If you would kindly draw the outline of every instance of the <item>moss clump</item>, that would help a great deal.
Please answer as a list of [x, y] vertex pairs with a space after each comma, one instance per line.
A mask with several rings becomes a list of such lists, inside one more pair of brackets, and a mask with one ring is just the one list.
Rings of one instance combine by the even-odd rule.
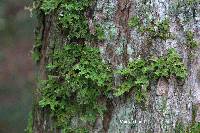
[[175, 127], [174, 132], [177, 133], [187, 133], [189, 131], [187, 131], [185, 126], [184, 123], [177, 121]]
[[57, 9], [58, 5], [63, 1], [61, 0], [42, 0], [41, 3], [42, 1], [40, 9], [41, 9], [46, 13], [44, 14], [48, 14], [56, 9]]
[[92, 4], [92, 0], [80, 0], [82, 1], [76, 0], [67, 0], [69, 1], [61, 0], [43, 0], [42, 2], [41, 0], [41, 5], [40, 9], [46, 14], [49, 14], [53, 12], [56, 14], [57, 18], [57, 25], [64, 31], [67, 38], [70, 43], [71, 43], [76, 40], [80, 40], [92, 38], [93, 36], [90, 34], [89, 33], [88, 22], [86, 16], [87, 15], [85, 15], [89, 8]]
[[190, 132], [191, 133], [199, 133], [200, 129], [200, 122], [199, 122], [195, 124], [191, 127]]
[[115, 93], [116, 96], [120, 96], [124, 94], [125, 92], [129, 92], [132, 89], [136, 90], [135, 91], [135, 97], [137, 102], [140, 103], [144, 100], [145, 100], [145, 96], [149, 85], [151, 80], [156, 80], [161, 77], [168, 78], [172, 75], [176, 76], [179, 79], [185, 79], [187, 75], [187, 73], [186, 68], [182, 62], [180, 57], [176, 52], [174, 49], [170, 49], [167, 55], [163, 57], [155, 58], [151, 58], [147, 60], [142, 59], [138, 59], [128, 64], [127, 68], [117, 72], [123, 76], [124, 76], [124, 81], [122, 84]]
[[[86, 15], [89, 10], [89, 9], [93, 2], [93, 0], [81, 0], [83, 1], [75, 0], [67, 0], [69, 1], [61, 0], [39, 0], [41, 1], [37, 1], [37, 8], [37, 12], [41, 12], [38, 15], [38, 17], [43, 16], [47, 16], [51, 14], [54, 14], [56, 22], [57, 28], [61, 30], [65, 35], [66, 39], [66, 41], [70, 44], [74, 43], [75, 44], [84, 44], [85, 41], [90, 41], [99, 39], [103, 39], [103, 31], [99, 28], [101, 27], [97, 26], [96, 34], [90, 34], [88, 24], [87, 15]], [[40, 59], [41, 42], [39, 42], [43, 39], [36, 33], [36, 41], [32, 55], [35, 62], [38, 62]], [[38, 18], [41, 19], [43, 18]]]
[[135, 16], [131, 18], [128, 23], [129, 27], [134, 28], [136, 28], [141, 34], [148, 33], [148, 34], [150, 38], [151, 39], [155, 39], [159, 38], [163, 40], [167, 40], [167, 39], [171, 38], [170, 28], [169, 23], [169, 19], [165, 19], [160, 22], [155, 23], [153, 20], [148, 20], [147, 24], [145, 24], [141, 21], [139, 17]]
[[106, 38], [105, 35], [103, 28], [101, 25], [97, 24], [95, 27], [96, 33], [96, 35], [99, 41], [102, 41]]
[[80, 118], [79, 122], [90, 124], [94, 122], [97, 116], [103, 116], [103, 113], [106, 109], [104, 105], [99, 103], [100, 97], [106, 97], [108, 92], [111, 87], [110, 85], [111, 79], [111, 71], [108, 66], [103, 63], [100, 57], [98, 49], [86, 46], [72, 45], [66, 45], [62, 50], [58, 50], [52, 55], [53, 59], [52, 63], [48, 64], [47, 69], [49, 74], [48, 76], [48, 80], [43, 81], [41, 88], [42, 99], [39, 103], [41, 107], [45, 107], [50, 109], [59, 127], [64, 129], [69, 132], [74, 131], [78, 128], [84, 128], [82, 127], [75, 127], [71, 126], [72, 119], [76, 117]]
[[196, 40], [194, 40], [194, 35], [192, 31], [186, 31], [186, 39], [187, 43], [186, 41], [188, 47], [192, 49], [193, 49], [199, 46], [198, 45], [198, 44]]
[[198, 122], [194, 124], [187, 126], [183, 123], [182, 122], [178, 122], [177, 120], [176, 125], [174, 131], [176, 133], [199, 133], [200, 129], [200, 123]]

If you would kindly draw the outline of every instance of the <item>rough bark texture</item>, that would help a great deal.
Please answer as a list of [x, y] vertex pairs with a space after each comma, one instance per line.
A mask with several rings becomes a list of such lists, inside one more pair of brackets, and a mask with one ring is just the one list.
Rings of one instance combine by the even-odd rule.
[[[175, 48], [181, 56], [188, 70], [188, 76], [184, 83], [179, 83], [173, 76], [169, 80], [164, 79], [151, 83], [151, 87], [146, 104], [146, 110], [137, 105], [132, 94], [115, 99], [108, 104], [108, 113], [106, 113], [103, 120], [97, 119], [94, 129], [91, 129], [91, 132], [98, 133], [98, 132], [107, 133], [173, 133], [177, 123], [182, 123], [186, 126], [190, 124], [194, 121], [199, 123], [200, 119], [200, 49], [196, 48], [192, 50], [187, 47], [186, 42], [186, 37], [184, 31], [190, 30], [194, 32], [195, 38], [199, 43], [200, 39], [200, 7], [199, 3], [192, 7], [181, 8], [179, 12], [172, 8], [177, 1], [169, 0], [117, 0], [97, 0], [95, 6], [93, 7], [94, 13], [92, 18], [89, 18], [90, 28], [95, 21], [102, 26], [104, 30], [106, 38], [104, 41], [97, 42], [98, 47], [100, 48], [103, 59], [110, 64], [114, 70], [124, 68], [130, 60], [140, 57], [145, 57], [148, 55], [158, 55], [158, 56], [166, 54], [168, 48]], [[158, 39], [154, 39], [149, 43], [148, 37], [139, 33], [136, 29], [128, 27], [128, 22], [130, 18], [136, 15], [142, 16], [145, 12], [149, 18], [155, 17], [157, 22], [169, 17], [170, 19], [170, 30], [174, 35], [175, 39], [168, 39], [165, 41]], [[42, 56], [40, 64], [40, 70], [42, 78], [45, 78], [44, 66], [50, 59], [48, 57], [48, 53], [55, 49], [59, 43], [64, 44], [65, 42], [65, 37], [55, 24], [54, 15], [48, 15], [43, 18], [43, 26], [41, 26], [42, 36]], [[52, 127], [52, 123], [48, 116], [46, 111], [35, 108], [34, 132], [38, 133], [51, 132], [48, 130]], [[118, 75], [114, 75], [115, 82], [114, 86], [120, 85], [120, 78]], [[185, 22], [184, 20], [187, 15], [189, 19]], [[194, 108], [198, 107], [194, 116]], [[190, 58], [191, 53], [195, 56]], [[61, 131], [53, 131], [57, 133]], [[131, 97], [128, 100], [127, 97]]]

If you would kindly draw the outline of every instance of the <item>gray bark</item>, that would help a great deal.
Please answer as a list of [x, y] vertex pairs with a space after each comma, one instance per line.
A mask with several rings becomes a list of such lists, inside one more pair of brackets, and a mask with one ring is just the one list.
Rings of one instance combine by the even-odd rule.
[[[152, 132], [156, 133], [167, 132], [173, 132], [178, 121], [188, 125], [192, 122], [192, 113], [194, 106], [199, 106], [200, 98], [200, 82], [199, 78], [200, 68], [200, 52], [199, 48], [193, 51], [192, 51], [195, 55], [194, 59], [190, 60], [189, 57], [190, 53], [185, 44], [185, 40], [184, 31], [189, 30], [194, 31], [196, 39], [199, 40], [200, 36], [199, 4], [194, 7], [196, 10], [196, 16], [192, 18], [192, 10], [190, 9], [188, 14], [184, 14], [184, 8], [179, 13], [175, 10], [173, 13], [173, 6], [175, 2], [167, 0], [158, 1], [160, 0], [147, 1], [146, 4], [139, 0], [138, 1], [124, 0], [101, 1], [99, 0], [96, 5], [94, 19], [100, 23], [104, 27], [107, 34], [112, 33], [113, 38], [108, 37], [104, 43], [99, 44], [104, 59], [109, 61], [113, 66], [114, 69], [119, 69], [125, 66], [127, 60], [131, 60], [152, 53], [158, 55], [166, 54], [167, 49], [171, 48], [175, 48], [181, 55], [185, 64], [187, 66], [189, 74], [183, 86], [179, 86], [175, 78], [172, 77], [167, 81], [160, 79], [159, 82], [151, 85], [151, 91], [149, 94], [148, 106], [147, 110], [143, 110], [136, 105], [133, 97], [128, 101], [124, 101], [124, 99], [117, 99], [113, 101], [114, 109], [112, 112], [112, 117], [109, 126], [108, 132], [113, 133], [120, 133], [122, 132], [127, 133], [132, 132], [143, 133]], [[175, 39], [169, 39], [165, 41], [159, 40], [160, 39], [153, 40], [152, 45], [148, 44], [146, 37], [142, 35], [133, 29], [128, 29], [127, 22], [132, 16], [145, 13], [159, 21], [169, 16], [170, 20], [170, 31], [175, 35]], [[183, 22], [185, 16], [189, 15], [189, 21]], [[199, 117], [197, 114], [195, 120], [199, 122]], [[119, 83], [117, 75], [115, 79], [116, 83]], [[196, 113], [199, 114], [199, 108]]]

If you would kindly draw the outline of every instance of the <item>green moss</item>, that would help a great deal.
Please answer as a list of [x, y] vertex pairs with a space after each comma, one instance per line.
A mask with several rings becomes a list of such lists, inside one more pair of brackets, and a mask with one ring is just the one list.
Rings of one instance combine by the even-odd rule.
[[145, 24], [141, 21], [139, 17], [135, 16], [131, 18], [128, 23], [129, 27], [134, 28], [136, 28], [141, 34], [148, 33], [148, 34], [150, 38], [151, 39], [155, 39], [159, 38], [163, 40], [165, 40], [171, 38], [170, 28], [169, 24], [169, 20], [167, 18], [163, 20], [160, 22], [155, 23], [153, 20], [148, 20], [147, 24]]
[[141, 23], [139, 17], [135, 16], [134, 16], [129, 20], [128, 24], [130, 28], [131, 26], [131, 28], [141, 26]]
[[43, 0], [40, 8], [46, 13], [44, 14], [49, 14], [51, 12], [56, 9], [61, 2], [63, 0]]
[[[104, 40], [104, 33], [101, 27], [98, 25], [95, 26], [96, 34], [94, 35], [90, 34], [87, 20], [86, 15], [92, 3], [92, 0], [71, 0], [67, 1], [63, 0], [41, 0], [39, 9], [46, 15], [53, 14], [57, 15], [56, 21], [57, 27], [62, 30], [65, 35], [68, 44], [61, 49], [55, 49], [51, 57], [51, 63], [47, 64], [47, 69], [48, 79], [41, 82], [40, 91], [42, 95], [39, 104], [42, 108], [46, 108], [49, 109], [56, 123], [56, 126], [60, 128], [65, 132], [87, 132], [87, 128], [89, 125], [92, 126], [97, 116], [102, 116], [106, 109], [105, 105], [98, 103], [100, 97], [106, 97], [111, 87], [111, 81], [112, 77], [110, 68], [105, 64], [102, 61], [99, 50], [90, 46], [84, 43], [94, 40]], [[41, 39], [36, 37], [36, 44], [34, 50], [33, 56], [36, 61], [38, 61], [40, 57], [40, 51], [41, 43], [37, 42]], [[72, 124], [75, 118], [78, 118], [77, 122], [80, 124]]]
[[200, 123], [198, 123], [200, 122], [196, 123], [191, 127], [190, 132], [191, 133], [199, 133], [200, 129]]
[[170, 49], [167, 55], [163, 57], [155, 58], [151, 58], [147, 60], [142, 59], [138, 59], [128, 64], [127, 68], [117, 72], [123, 76], [124, 76], [124, 81], [122, 84], [115, 93], [116, 96], [120, 96], [124, 94], [126, 92], [128, 92], [133, 89], [135, 90], [135, 98], [138, 103], [140, 103], [144, 101], [146, 96], [145, 96], [150, 83], [150, 81], [159, 79], [161, 77], [168, 78], [172, 75], [176, 76], [179, 79], [185, 79], [187, 75], [186, 68], [182, 62], [180, 57], [176, 52], [174, 49]]
[[79, 127], [74, 127], [74, 129], [70, 126], [71, 122], [74, 117], [80, 117], [80, 122], [90, 124], [94, 122], [97, 115], [103, 116], [103, 113], [106, 109], [104, 105], [97, 102], [100, 97], [105, 97], [111, 87], [110, 85], [111, 81], [111, 71], [108, 66], [103, 63], [100, 57], [100, 54], [98, 49], [86, 46], [72, 45], [66, 45], [63, 50], [58, 50], [52, 55], [53, 59], [53, 63], [48, 64], [47, 68], [49, 75], [47, 80], [43, 81], [41, 88], [42, 98], [39, 103], [41, 107], [45, 107], [50, 109], [57, 122], [59, 127], [63, 128], [66, 130], [74, 130]]
[[176, 124], [174, 131], [176, 133], [199, 133], [200, 129], [200, 123], [198, 122], [191, 125], [185, 125], [184, 123], [177, 121]]
[[192, 49], [194, 49], [194, 48], [198, 47], [198, 45], [197, 41], [194, 40], [194, 35], [192, 31], [186, 31], [186, 36], [187, 46]]
[[105, 39], [105, 35], [104, 30], [102, 26], [98, 24], [98, 26], [97, 24], [95, 28], [96, 32], [96, 35], [98, 39], [98, 40], [103, 41]]
[[64, 31], [67, 38], [69, 42], [72, 42], [77, 39], [77, 40], [93, 38], [94, 37], [90, 34], [89, 33], [88, 22], [85, 14], [87, 10], [88, 10], [92, 3], [92, 0], [81, 0], [83, 1], [75, 0], [71, 0], [67, 1], [63, 0], [42, 0], [41, 3], [40, 9], [46, 14], [54, 13], [57, 17], [57, 25]]
[[60, 8], [61, 10], [59, 13], [58, 23], [61, 25], [62, 29], [64, 29], [65, 32], [69, 41], [77, 39], [87, 39], [91, 38], [91, 34], [89, 34], [88, 22], [85, 15], [84, 14], [87, 8], [89, 8], [91, 0], [87, 0], [81, 1], [72, 0], [70, 1], [64, 2], [62, 3]]
[[176, 124], [174, 131], [176, 133], [186, 133], [185, 127], [184, 123], [180, 122], [177, 121]]

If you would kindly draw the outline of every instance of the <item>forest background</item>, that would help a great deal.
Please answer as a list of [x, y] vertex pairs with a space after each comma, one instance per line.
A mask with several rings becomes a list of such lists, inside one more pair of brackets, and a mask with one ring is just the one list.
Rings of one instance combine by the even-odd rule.
[[28, 115], [31, 110], [32, 104], [32, 91], [35, 86], [34, 83], [35, 77], [34, 73], [35, 69], [34, 64], [31, 57], [31, 50], [33, 45], [34, 37], [34, 25], [35, 21], [34, 17], [30, 17], [29, 11], [25, 10], [25, 7], [30, 5], [33, 2], [30, 0], [0, 0], [0, 133], [23, 133], [27, 125]]

